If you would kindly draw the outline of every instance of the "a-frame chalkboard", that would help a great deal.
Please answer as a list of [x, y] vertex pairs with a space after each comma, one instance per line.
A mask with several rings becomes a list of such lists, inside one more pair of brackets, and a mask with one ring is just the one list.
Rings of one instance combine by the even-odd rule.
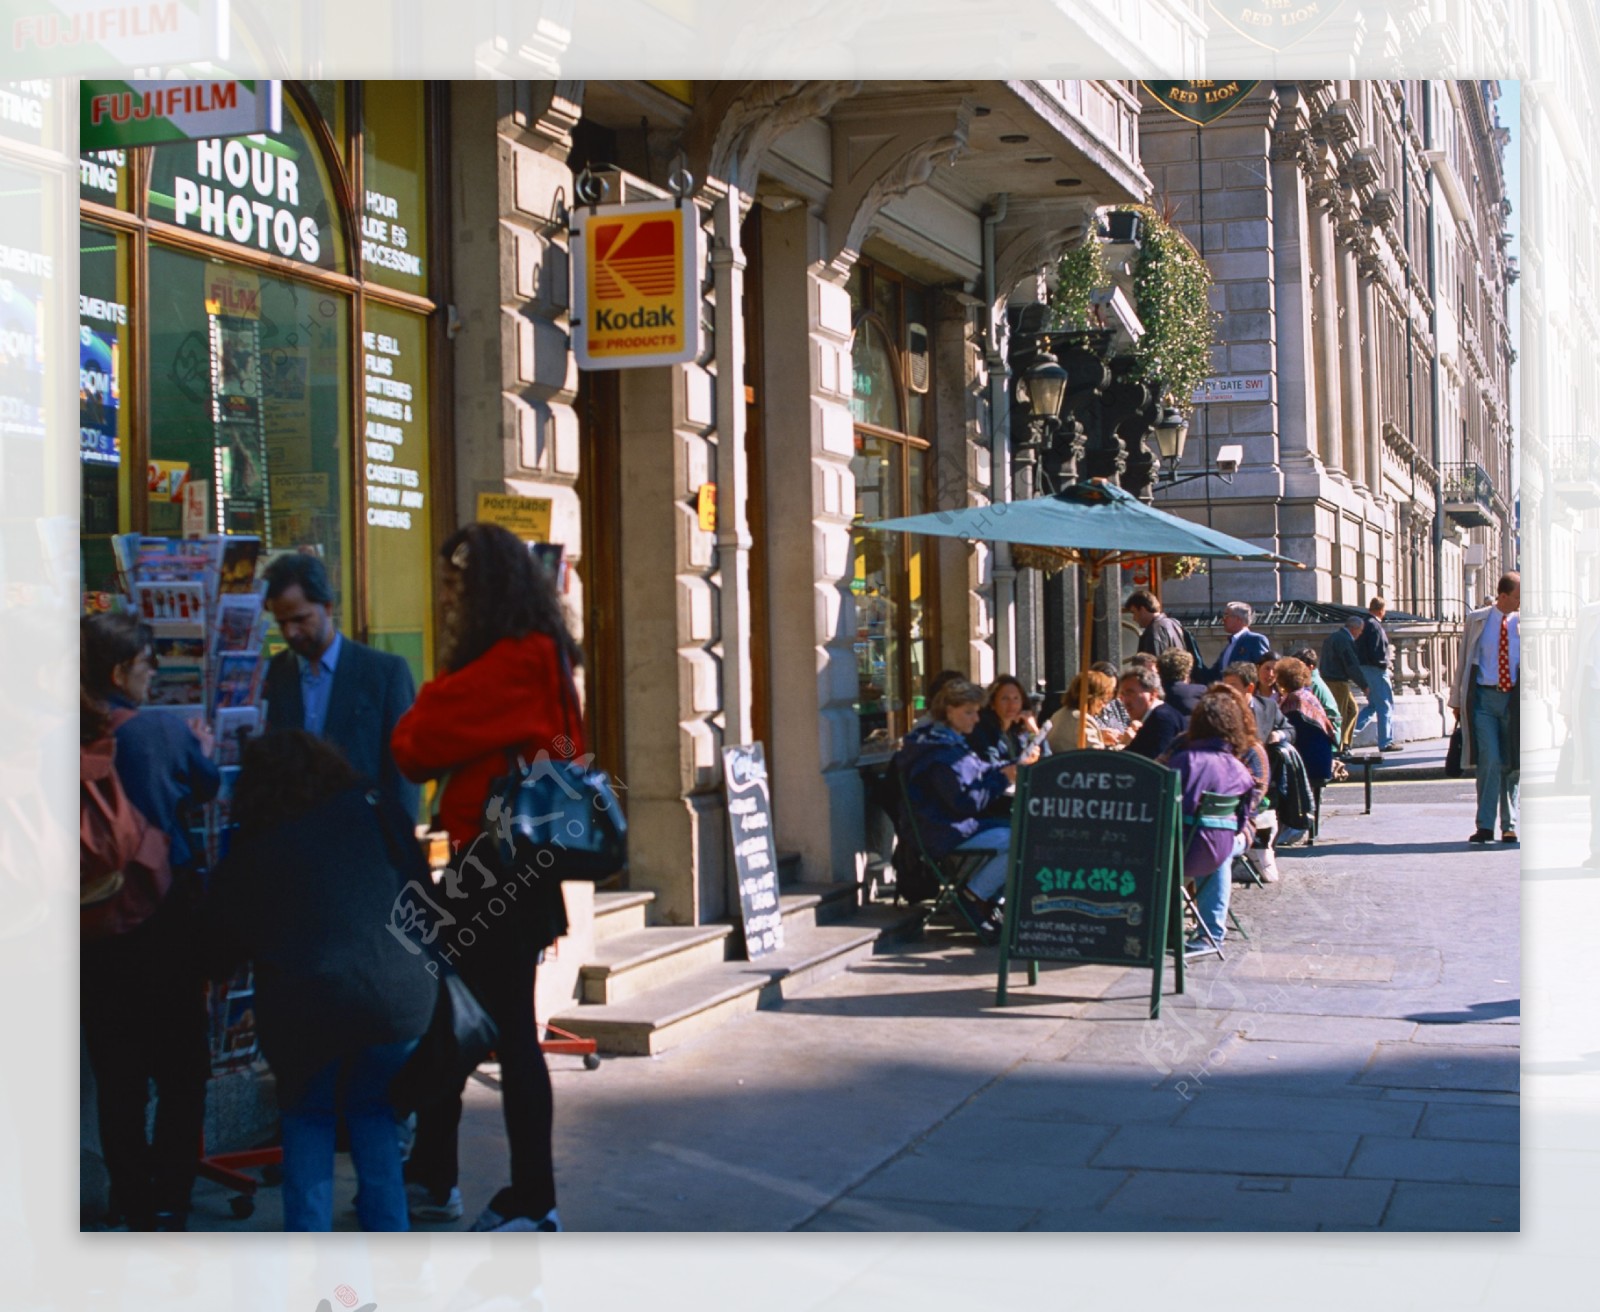
[[1145, 758], [1099, 750], [1058, 753], [1020, 770], [1012, 817], [1012, 837], [997, 1002], [1005, 1005], [1010, 959], [1028, 961], [1030, 983], [1037, 983], [1039, 961], [1048, 960], [1150, 967], [1153, 972], [1150, 1018], [1158, 1018], [1166, 951], [1174, 951], [1178, 993], [1184, 984], [1178, 880], [1181, 876], [1181, 794], [1179, 773]]

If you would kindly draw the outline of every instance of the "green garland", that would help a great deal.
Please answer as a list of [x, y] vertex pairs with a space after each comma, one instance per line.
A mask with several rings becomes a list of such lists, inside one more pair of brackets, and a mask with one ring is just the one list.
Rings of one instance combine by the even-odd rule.
[[[1187, 411], [1193, 392], [1210, 376], [1216, 315], [1209, 305], [1210, 270], [1186, 237], [1149, 205], [1125, 205], [1115, 210], [1139, 214], [1143, 229], [1141, 248], [1133, 273], [1135, 309], [1146, 331], [1134, 349], [1137, 380], [1161, 384], [1167, 402]], [[1089, 328], [1092, 293], [1111, 286], [1099, 240], [1092, 236], [1063, 255], [1057, 265], [1057, 287], [1049, 299], [1057, 327]]]

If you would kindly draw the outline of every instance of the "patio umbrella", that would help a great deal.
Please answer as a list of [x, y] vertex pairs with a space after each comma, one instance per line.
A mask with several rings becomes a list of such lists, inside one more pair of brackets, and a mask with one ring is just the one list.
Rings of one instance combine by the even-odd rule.
[[[857, 528], [1005, 543], [1041, 549], [1039, 555], [1084, 568], [1089, 621], [1083, 625], [1082, 670], [1088, 670], [1091, 655], [1093, 603], [1101, 572], [1108, 567], [1154, 556], [1196, 556], [1282, 563], [1304, 568], [1302, 564], [1253, 544], [1151, 507], [1111, 483], [1095, 480], [1072, 484], [1058, 493], [1028, 500], [932, 512], [859, 524]], [[1080, 680], [1078, 747], [1083, 747], [1086, 733], [1087, 680]]]

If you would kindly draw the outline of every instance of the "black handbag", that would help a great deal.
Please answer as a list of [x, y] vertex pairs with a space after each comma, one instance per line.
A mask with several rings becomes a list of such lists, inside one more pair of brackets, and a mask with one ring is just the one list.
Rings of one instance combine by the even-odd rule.
[[491, 1054], [498, 1037], [497, 1026], [463, 980], [451, 969], [440, 967], [438, 997], [430, 1023], [409, 1060], [393, 1078], [389, 1087], [390, 1101], [399, 1114], [404, 1115], [459, 1093], [472, 1071]]
[[1458, 723], [1450, 736], [1444, 764], [1444, 774], [1450, 778], [1460, 778], [1464, 772], [1462, 763], [1463, 747], [1463, 729]]
[[[528, 866], [558, 879], [600, 880], [620, 870], [626, 861], [626, 822], [608, 773], [593, 764], [593, 757], [557, 758], [542, 750], [533, 762], [519, 762], [519, 768], [493, 784], [486, 804], [483, 825], [503, 866], [514, 869]], [[573, 711], [577, 706], [577, 693], [569, 662], [563, 650], [562, 703], [566, 742], [572, 742]]]

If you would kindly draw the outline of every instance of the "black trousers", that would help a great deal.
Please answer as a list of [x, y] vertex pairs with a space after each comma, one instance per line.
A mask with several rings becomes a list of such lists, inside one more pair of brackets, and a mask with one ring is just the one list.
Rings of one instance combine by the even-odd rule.
[[[552, 1145], [553, 1095], [534, 1013], [534, 989], [539, 952], [512, 933], [484, 937], [452, 963], [499, 1028], [496, 1051], [501, 1067], [502, 1105], [510, 1152], [511, 1196], [500, 1195], [502, 1214], [541, 1218], [556, 1205]], [[458, 1131], [462, 1110], [461, 1094], [418, 1110], [415, 1139], [405, 1177], [441, 1195], [458, 1184]]]
[[[82, 947], [80, 1016], [95, 1081], [101, 1149], [109, 1177], [113, 1203], [123, 1214], [131, 1230], [153, 1230], [157, 1212], [186, 1213], [199, 1162], [210, 1061], [203, 977], [197, 965], [191, 910], [181, 893], [170, 896], [148, 921], [128, 934]], [[149, 1088], [155, 1082], [157, 1101], [153, 1138], [147, 1137]]]

